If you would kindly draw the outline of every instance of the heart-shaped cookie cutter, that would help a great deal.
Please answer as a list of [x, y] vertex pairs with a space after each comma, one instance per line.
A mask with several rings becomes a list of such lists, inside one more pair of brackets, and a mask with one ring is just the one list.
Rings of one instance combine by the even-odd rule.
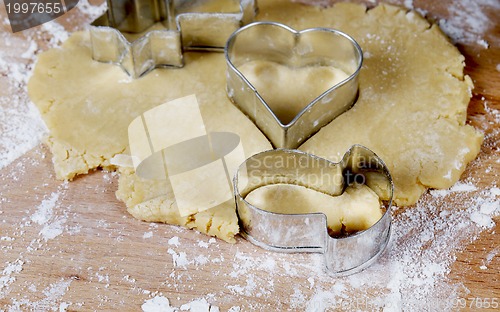
[[[233, 33], [226, 44], [225, 55], [227, 66], [227, 92], [233, 103], [251, 119], [277, 148], [296, 148], [318, 130], [349, 109], [356, 102], [358, 91], [358, 76], [363, 60], [362, 50], [354, 39], [341, 31], [327, 28], [314, 28], [298, 31], [280, 23], [272, 22], [256, 22], [243, 27]], [[256, 89], [237, 68], [243, 64], [255, 60], [265, 60], [287, 65], [293, 68], [309, 66], [332, 66], [342, 70], [348, 75], [346, 79], [328, 89], [308, 104], [287, 124], [283, 124]]]
[[[240, 166], [233, 180], [237, 210], [240, 221], [241, 233], [247, 240], [267, 250], [282, 252], [302, 252], [323, 253], [327, 269], [337, 277], [355, 273], [367, 267], [380, 256], [389, 242], [391, 230], [391, 208], [394, 189], [392, 178], [386, 165], [374, 152], [361, 145], [354, 145], [345, 154], [340, 162], [335, 163], [323, 158], [296, 150], [282, 149], [270, 150], [251, 156]], [[281, 183], [301, 185], [319, 192], [335, 196], [341, 195], [349, 184], [363, 182], [373, 190], [384, 201], [385, 211], [380, 219], [368, 229], [340, 238], [331, 237], [328, 233], [326, 214], [320, 213], [298, 214], [286, 214], [270, 212], [259, 208], [246, 201], [245, 197], [251, 192], [262, 186]], [[335, 209], [339, 207], [325, 207], [325, 209]]]
[[[256, 0], [233, 0], [235, 10], [207, 11], [197, 5], [216, 1], [205, 1], [197, 2], [173, 0], [107, 0], [108, 10], [91, 24], [90, 33], [93, 60], [119, 65], [127, 74], [133, 78], [139, 77], [158, 67], [180, 67], [184, 66], [183, 51], [194, 50], [222, 51], [229, 36], [240, 27], [251, 22], [256, 15], [257, 5]], [[144, 35], [130, 42], [122, 33], [137, 34], [145, 31]], [[156, 23], [164, 27], [147, 30]]]

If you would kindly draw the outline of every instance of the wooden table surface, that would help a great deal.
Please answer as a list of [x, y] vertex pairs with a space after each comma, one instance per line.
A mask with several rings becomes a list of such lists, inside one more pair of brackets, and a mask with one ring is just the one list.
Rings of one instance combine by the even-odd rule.
[[[141, 222], [128, 215], [123, 203], [116, 200], [117, 174], [98, 171], [66, 184], [55, 179], [49, 151], [41, 144], [0, 170], [0, 311], [54, 310], [83, 311], [129, 310], [138, 311], [143, 303], [150, 298], [165, 296], [174, 308], [203, 298], [222, 311], [255, 310], [271, 311], [290, 310], [302, 311], [308, 308], [351, 311], [353, 306], [340, 306], [339, 302], [359, 301], [359, 310], [375, 309], [368, 301], [400, 294], [402, 300], [420, 300], [417, 295], [425, 294], [425, 288], [430, 287], [428, 298], [433, 310], [442, 310], [434, 301], [443, 300], [450, 304], [459, 303], [456, 299], [466, 299], [466, 310], [479, 310], [500, 300], [500, 218], [494, 216], [497, 225], [485, 230], [470, 222], [456, 239], [449, 242], [450, 248], [432, 246], [432, 239], [411, 256], [409, 272], [397, 267], [404, 276], [399, 279], [388, 279], [387, 283], [372, 280], [394, 271], [390, 259], [395, 253], [386, 253], [375, 266], [353, 278], [335, 279], [323, 274], [320, 255], [288, 255], [265, 252], [239, 237], [235, 245], [212, 239], [196, 232], [168, 225]], [[480, 156], [470, 164], [461, 181], [475, 186], [477, 190], [469, 192], [451, 192], [438, 201], [436, 195], [426, 194], [422, 200], [421, 208], [436, 200], [438, 209], [465, 211], [494, 186], [500, 186], [500, 6], [500, 1], [491, 0], [474, 4], [483, 11], [482, 28], [465, 18], [463, 27], [487, 42], [459, 38], [457, 45], [466, 58], [466, 73], [472, 77], [475, 87], [470, 105], [468, 122], [486, 133]], [[446, 254], [440, 256], [450, 263], [443, 265], [449, 269], [441, 279], [435, 276], [421, 284], [415, 298], [411, 298], [411, 280], [431, 270], [419, 256], [432, 249], [438, 252], [444, 250]], [[439, 20], [469, 13], [465, 10], [450, 9], [468, 1], [446, 1], [414, 0], [413, 5], [428, 12], [428, 19]], [[84, 28], [91, 18], [77, 8], [55, 21], [71, 31]], [[49, 39], [32, 32], [10, 35], [20, 41], [37, 40], [39, 50], [47, 49]], [[404, 218], [416, 218], [417, 207], [404, 207], [395, 212], [395, 226], [404, 225]], [[21, 63], [28, 61], [18, 56], [27, 46], [18, 49], [0, 41], [0, 51]], [[411, 244], [411, 237], [398, 237], [390, 248], [405, 248], [405, 244]], [[8, 94], [14, 90], [21, 93], [26, 89], [1, 87], [0, 95], [14, 98], [19, 94]], [[4, 8], [0, 6], [2, 32], [10, 31]], [[10, 72], [1, 72], [0, 81], [2, 85], [9, 83]], [[438, 219], [433, 212], [421, 222]]]

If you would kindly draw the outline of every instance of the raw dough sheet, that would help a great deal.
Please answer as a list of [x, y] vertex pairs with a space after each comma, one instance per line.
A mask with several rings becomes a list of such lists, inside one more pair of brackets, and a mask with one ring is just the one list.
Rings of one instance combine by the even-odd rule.
[[[471, 95], [472, 81], [463, 74], [464, 58], [435, 25], [430, 24], [416, 13], [388, 5], [380, 5], [368, 11], [364, 5], [343, 3], [324, 9], [281, 1], [259, 0], [260, 13], [257, 19], [282, 22], [296, 29], [301, 29], [320, 26], [342, 30], [355, 38], [364, 50], [364, 64], [360, 74], [360, 97], [354, 107], [321, 130], [301, 146], [302, 150], [337, 161], [352, 144], [362, 144], [376, 152], [387, 164], [393, 176], [396, 188], [395, 201], [398, 205], [414, 204], [427, 188], [448, 188], [457, 181], [468, 163], [477, 156], [483, 135], [466, 123], [466, 112]], [[195, 93], [200, 103], [208, 131], [233, 131], [241, 137], [246, 156], [271, 148], [269, 142], [252, 123], [228, 99], [225, 92], [225, 61], [222, 53], [185, 53], [186, 66], [181, 69], [158, 69], [139, 79], [133, 81], [117, 66], [95, 62], [91, 59], [89, 36], [85, 31], [72, 35], [61, 48], [49, 50], [41, 55], [29, 84], [30, 97], [40, 110], [51, 132], [47, 140], [52, 152], [56, 175], [62, 179], [70, 179], [98, 167], [114, 169], [109, 160], [115, 155], [127, 150], [127, 127], [132, 120], [145, 111], [167, 101]], [[157, 183], [140, 179], [130, 169], [122, 169], [117, 197], [125, 202], [130, 213], [143, 220], [164, 222], [183, 225], [231, 241], [238, 228], [234, 206], [228, 204], [181, 219], [171, 195], [169, 183]]]

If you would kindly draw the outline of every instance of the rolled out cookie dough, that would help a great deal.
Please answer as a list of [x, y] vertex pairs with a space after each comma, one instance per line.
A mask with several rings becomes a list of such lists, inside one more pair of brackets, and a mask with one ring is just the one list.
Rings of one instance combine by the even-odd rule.
[[308, 104], [321, 94], [348, 77], [346, 73], [340, 69], [330, 66], [309, 66], [297, 68], [292, 68], [282, 64], [269, 61], [255, 60], [240, 65], [238, 69], [258, 91], [275, 114], [282, 123], [286, 124], [290, 123], [297, 114]]
[[[364, 5], [341, 3], [331, 8], [323, 9], [280, 1], [261, 0], [258, 19], [280, 21], [298, 30], [318, 26], [335, 28], [346, 32], [355, 38], [363, 49], [365, 58], [360, 75], [360, 96], [355, 106], [323, 129], [302, 145], [300, 149], [337, 161], [353, 143], [363, 144], [377, 153], [387, 163], [395, 182], [395, 202], [399, 205], [413, 204], [427, 188], [447, 188], [458, 180], [467, 163], [476, 157], [482, 141], [482, 135], [472, 127], [464, 123], [472, 85], [469, 77], [463, 75], [464, 58], [435, 25], [431, 25], [417, 14], [387, 5], [381, 5], [367, 11]], [[52, 151], [54, 166], [58, 178], [68, 179], [98, 167], [111, 167], [109, 159], [127, 149], [127, 125], [142, 112], [170, 100], [195, 93], [201, 105], [201, 109], [208, 131], [231, 131], [241, 136], [246, 156], [270, 148], [270, 144], [254, 125], [230, 102], [225, 93], [225, 63], [223, 53], [185, 53], [185, 67], [181, 69], [158, 69], [137, 80], [129, 79], [117, 66], [95, 62], [91, 58], [88, 33], [74, 33], [61, 48], [48, 51], [41, 55], [29, 84], [29, 96], [38, 107], [51, 132], [47, 142]], [[201, 231], [230, 241], [237, 228], [234, 206], [220, 207], [181, 220], [177, 214], [169, 186], [142, 180], [126, 167], [121, 173], [117, 197], [126, 203], [128, 210], [137, 218], [194, 227]]]
[[344, 231], [347, 233], [353, 233], [367, 229], [377, 222], [382, 216], [381, 206], [378, 195], [366, 185], [354, 185], [347, 187], [343, 194], [335, 197], [312, 190], [302, 186], [287, 184], [275, 184], [261, 187], [254, 190], [245, 197], [246, 201], [259, 208], [268, 211], [279, 213], [297, 214], [322, 212], [327, 216], [327, 225], [332, 235], [340, 235]]
[[235, 212], [234, 202], [227, 202], [213, 208], [184, 217], [180, 216], [179, 210], [173, 198], [173, 194], [172, 189], [168, 181], [153, 181], [139, 178], [131, 169], [122, 168], [119, 183], [119, 187], [116, 193], [117, 197], [126, 204], [128, 212], [138, 219], [153, 222], [164, 222], [170, 224], [180, 225], [188, 228], [195, 229], [203, 233], [220, 238], [228, 242], [234, 242], [234, 236], [239, 232], [238, 219]]

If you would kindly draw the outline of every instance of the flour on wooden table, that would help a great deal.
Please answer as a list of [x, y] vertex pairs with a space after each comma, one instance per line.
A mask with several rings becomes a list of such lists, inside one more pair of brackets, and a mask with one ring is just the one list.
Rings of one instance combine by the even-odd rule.
[[[476, 44], [484, 48], [488, 48], [489, 44], [485, 39], [485, 34], [495, 26], [495, 21], [488, 16], [486, 12], [493, 9], [500, 10], [500, 2], [496, 0], [459, 0], [451, 2], [447, 7], [450, 18], [446, 19], [442, 19], [438, 21], [440, 27], [455, 43], [470, 44]], [[414, 6], [414, 0], [403, 0], [403, 4], [406, 8], [415, 10], [425, 17], [428, 12], [420, 8]], [[389, 0], [390, 3], [400, 3], [400, 1], [393, 1]], [[500, 40], [497, 36], [496, 40]]]
[[[177, 311], [198, 309], [210, 312], [218, 311], [217, 306], [236, 304], [224, 301], [228, 294], [261, 298], [275, 294], [279, 279], [303, 277], [304, 282], [293, 286], [287, 295], [276, 299], [281, 306], [306, 311], [320, 311], [342, 303], [353, 304], [349, 299], [354, 294], [365, 301], [361, 303], [393, 309], [418, 310], [426, 299], [456, 298], [462, 288], [447, 278], [455, 259], [454, 254], [464, 249], [464, 243], [476, 240], [482, 232], [489, 231], [500, 213], [500, 187], [496, 185], [483, 189], [469, 179], [456, 184], [448, 190], [431, 191], [413, 208], [395, 208], [394, 233], [390, 247], [379, 261], [365, 271], [349, 277], [333, 280], [324, 272], [322, 255], [305, 255], [301, 256], [267, 253], [265, 258], [255, 249], [240, 251], [237, 244], [230, 259], [216, 252], [222, 243], [212, 238], [189, 242], [174, 235], [163, 244], [166, 261], [173, 261], [174, 267], [162, 285], [177, 293], [189, 294], [194, 286], [191, 275], [198, 270], [207, 270], [216, 267], [229, 267], [223, 291], [208, 293], [193, 301], [172, 307], [167, 295], [143, 287], [149, 282], [125, 273], [119, 277], [129, 286], [130, 294], [139, 292], [144, 296], [143, 311]], [[19, 240], [27, 227], [37, 227], [34, 238], [19, 257], [0, 263], [0, 299], [7, 298], [12, 285], [20, 282], [17, 277], [29, 268], [35, 252], [46, 247], [48, 241], [59, 239], [61, 235], [77, 235], [80, 228], [68, 225], [70, 221], [78, 222], [78, 216], [67, 213], [69, 208], [60, 206], [66, 191], [64, 185], [40, 199], [39, 205], [31, 208], [12, 233], [2, 232], [0, 249], [7, 254]], [[7, 99], [0, 97], [0, 121], [2, 132], [0, 136], [0, 168], [4, 167], [38, 143], [45, 130], [37, 111], [33, 108], [25, 95]], [[62, 299], [71, 289], [72, 280], [57, 280], [38, 292], [35, 284], [26, 285], [26, 292], [41, 293], [44, 297], [35, 301], [12, 296], [6, 308], [13, 311], [26, 309], [63, 311], [76, 306], [84, 310], [94, 308], [82, 303], [73, 303]], [[0, 56], [0, 72], [9, 71], [7, 87], [22, 91], [30, 74], [32, 63], [41, 49], [37, 44], [22, 44], [22, 51]], [[480, 9], [471, 13], [475, 19], [464, 19], [474, 32], [457, 31], [460, 14], [445, 22], [445, 30], [458, 42], [481, 42], [490, 23], [485, 20]], [[50, 37], [49, 45], [58, 45], [68, 34], [59, 24], [53, 22], [26, 33], [33, 38], [44, 35]], [[87, 269], [90, 282], [111, 284], [108, 266]], [[165, 234], [153, 232], [160, 228], [172, 233], [186, 233], [182, 229], [153, 224], [143, 233], [144, 238], [157, 239]], [[461, 1], [455, 2], [450, 10], [458, 10], [465, 5], [464, 13], [480, 6], [494, 5], [497, 1]], [[483, 99], [486, 115], [493, 123], [500, 124], [500, 112]], [[89, 5], [87, 0], [81, 0], [78, 9], [86, 11], [95, 17], [102, 13], [103, 5], [97, 8]], [[479, 269], [489, 270], [489, 264], [500, 254], [500, 248], [495, 248], [486, 255]], [[265, 307], [256, 304], [251, 307], [232, 306], [229, 311], [234, 312], [251, 309], [260, 310]], [[5, 179], [14, 180], [24, 169], [18, 166]], [[18, 43], [14, 37], [1, 32], [0, 37], [14, 44]], [[372, 301], [366, 300], [373, 289], [379, 290], [378, 297]], [[21, 63], [4, 61], [14, 57], [21, 57]], [[110, 224], [101, 219], [100, 227], [109, 228]], [[107, 184], [114, 177], [109, 174], [103, 178]], [[15, 111], [3, 109], [7, 101]], [[215, 269], [211, 273], [216, 276], [226, 274]], [[486, 134], [486, 139], [494, 140], [493, 134]], [[405, 1], [406, 6], [411, 6], [413, 1]], [[203, 249], [203, 255], [193, 250]], [[499, 175], [492, 169], [488, 174]], [[0, 203], [10, 199], [2, 197]], [[442, 311], [453, 309], [445, 306]], [[500, 63], [495, 68], [500, 71]]]
[[24, 263], [25, 262], [19, 259], [16, 259], [15, 261], [11, 263], [7, 262], [5, 267], [1, 273], [0, 278], [0, 291], [4, 288], [8, 287], [8, 286], [14, 282], [15, 282], [16, 278], [11, 275], [14, 273], [18, 273], [22, 271]]
[[[236, 251], [232, 259], [222, 261], [233, 268], [227, 275], [225, 288], [234, 295], [261, 298], [275, 294], [274, 284], [277, 278], [285, 276], [289, 278], [304, 277], [304, 272], [308, 272], [307, 283], [301, 283], [292, 287], [288, 298], [282, 298], [293, 309], [309, 311], [322, 311], [329, 308], [342, 306], [355, 309], [365, 307], [386, 309], [383, 311], [418, 310], [427, 308], [435, 302], [440, 301], [442, 311], [452, 311], [452, 299], [458, 297], [463, 286], [451, 282], [447, 277], [455, 260], [453, 254], [464, 248], [464, 242], [471, 242], [477, 239], [480, 233], [494, 225], [494, 217], [500, 216], [500, 189], [496, 186], [481, 190], [470, 181], [458, 183], [448, 190], [432, 191], [423, 197], [414, 208], [396, 208], [393, 227], [394, 231], [390, 247], [379, 261], [363, 272], [343, 278], [338, 278], [330, 284], [332, 279], [324, 270], [322, 255], [309, 255], [300, 262], [291, 255], [271, 253], [266, 257], [247, 252]], [[193, 265], [199, 266], [190, 253], [181, 251], [192, 245], [180, 244], [169, 250], [174, 262], [182, 258], [182, 266], [176, 265], [176, 269], [170, 276], [175, 279], [183, 277], [194, 269]], [[485, 259], [482, 268], [487, 270], [487, 266], [499, 252], [494, 249]], [[378, 292], [378, 296], [370, 300], [372, 292]], [[353, 295], [359, 298], [358, 302], [352, 300]], [[307, 294], [310, 289], [314, 291], [312, 296]], [[181, 290], [183, 286], [179, 283], [176, 287]], [[463, 203], [459, 206], [455, 205], [457, 201]], [[489, 222], [479, 221], [479, 217]]]
[[72, 304], [65, 302], [60, 302], [60, 300], [64, 295], [69, 288], [73, 280], [62, 280], [52, 284], [42, 291], [45, 297], [43, 299], [36, 301], [31, 301], [25, 298], [19, 300], [13, 299], [13, 304], [10, 306], [8, 311], [25, 311], [27, 307], [31, 311], [66, 311], [66, 308]]
[[169, 299], [163, 296], [156, 296], [152, 298], [145, 301], [145, 302], [141, 307], [143, 312], [174, 312], [175, 310], [174, 308], [170, 307], [170, 304]]
[[[0, 73], [7, 75], [2, 80], [2, 93], [0, 93], [0, 169], [8, 165], [14, 160], [35, 146], [40, 142], [42, 135], [48, 133], [38, 111], [30, 101], [27, 95], [26, 83], [34, 62], [36, 45], [27, 45], [22, 41], [16, 38], [8, 32], [1, 32], [0, 39], [4, 42], [24, 46], [24, 48], [18, 48], [6, 51], [0, 51]], [[19, 50], [23, 51], [19, 57]]]
[[203, 298], [195, 300], [191, 302], [181, 305], [180, 308], [171, 307], [168, 299], [162, 295], [159, 295], [145, 301], [141, 307], [143, 312], [175, 312], [179, 311], [202, 312], [220, 312], [219, 308], [208, 303], [206, 299]]
[[487, 266], [490, 264], [494, 257], [498, 256], [498, 255], [500, 252], [500, 247], [499, 249], [498, 247], [491, 251], [490, 251], [483, 261], [483, 263], [480, 267], [481, 270], [487, 270], [488, 268]]
[[[0, 39], [7, 49], [0, 51], [0, 76], [4, 75], [6, 81], [2, 80], [2, 93], [0, 93], [0, 170], [40, 143], [41, 140], [48, 132], [38, 110], [34, 106], [29, 99], [27, 93], [27, 83], [33, 69], [37, 56], [43, 49], [35, 43], [41, 38], [45, 38], [46, 45], [43, 50], [58, 46], [68, 38], [69, 34], [60, 24], [55, 21], [49, 22], [37, 27], [15, 34], [11, 33], [8, 19], [6, 18], [0, 21]], [[80, 0], [76, 9], [87, 18], [89, 23], [103, 13], [106, 7], [105, 2], [99, 6], [91, 6], [87, 0]]]
[[[440, 20], [439, 23], [440, 28], [456, 43], [469, 44], [474, 43], [488, 49], [489, 44], [484, 37], [487, 32], [494, 27], [496, 22], [487, 15], [486, 11], [491, 9], [500, 10], [500, 2], [496, 0], [461, 0], [455, 1], [447, 8], [451, 17], [446, 20]], [[500, 40], [498, 37], [494, 40]]]
[[[64, 230], [71, 231], [73, 235], [79, 232], [79, 226], [70, 228], [65, 225], [67, 221], [68, 217], [67, 207], [64, 208], [60, 207], [59, 202], [65, 195], [65, 191], [68, 186], [68, 182], [63, 182], [57, 191], [50, 194], [38, 205], [35, 212], [30, 216], [30, 220], [25, 222], [23, 226], [30, 226], [32, 225], [30, 221], [43, 226], [39, 232], [39, 236], [46, 242], [49, 240], [53, 239], [62, 234]], [[59, 209], [63, 210], [59, 213], [55, 214], [53, 209]]]
[[170, 245], [174, 245], [174, 246], [178, 247], [180, 243], [179, 242], [179, 237], [177, 236], [175, 236], [173, 237], [168, 240], [168, 244]]

